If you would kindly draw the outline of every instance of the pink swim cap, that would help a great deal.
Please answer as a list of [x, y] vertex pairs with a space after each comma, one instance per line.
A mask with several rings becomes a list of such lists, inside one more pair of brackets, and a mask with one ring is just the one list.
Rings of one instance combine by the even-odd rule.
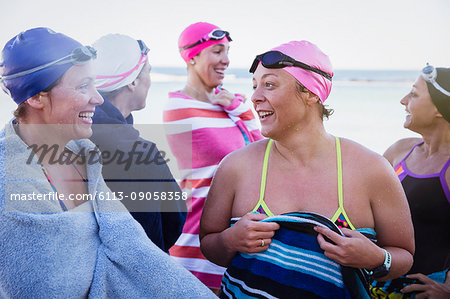
[[199, 22], [190, 25], [182, 32], [179, 38], [178, 42], [178, 46], [180, 50], [180, 53], [184, 61], [187, 62], [191, 59], [197, 55], [203, 50], [208, 47], [220, 43], [228, 42], [230, 41], [226, 36], [220, 40], [208, 40], [197, 45], [191, 48], [182, 50], [182, 48], [193, 44], [199, 41], [206, 36], [215, 29], [220, 29], [220, 28], [212, 24], [204, 22]]
[[[271, 51], [279, 51], [298, 61], [321, 70], [333, 76], [332, 66], [328, 56], [321, 51], [317, 46], [310, 42], [304, 40], [302, 41], [292, 41], [271, 49]], [[331, 92], [332, 82], [321, 75], [317, 73], [297, 67], [289, 66], [282, 69], [290, 74], [311, 92], [318, 96], [323, 104]]]

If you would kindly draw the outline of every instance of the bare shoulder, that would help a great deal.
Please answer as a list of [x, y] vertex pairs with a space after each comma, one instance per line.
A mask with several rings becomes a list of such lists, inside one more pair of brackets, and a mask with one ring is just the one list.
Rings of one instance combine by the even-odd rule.
[[422, 138], [404, 138], [406, 139], [401, 139], [396, 142], [389, 147], [384, 153], [383, 155], [390, 163], [390, 164], [394, 166], [399, 163], [412, 147], [423, 140]]
[[252, 143], [244, 147], [234, 151], [227, 155], [221, 162], [218, 169], [218, 172], [224, 172], [238, 176], [243, 172], [242, 170], [247, 166], [249, 167], [258, 161], [261, 161], [269, 139], [263, 139]]
[[269, 139], [263, 139], [252, 143], [246, 146], [234, 151], [229, 154], [222, 160], [221, 164], [240, 164], [244, 163], [246, 164], [250, 163], [257, 158], [257, 156], [264, 152], [266, 148]]
[[367, 160], [382, 160], [383, 158], [381, 155], [358, 143], [352, 140], [344, 138], [341, 137], [340, 139], [342, 150], [342, 154], [345, 155], [350, 156], [354, 156], [356, 159], [357, 157], [356, 162], [367, 162]]
[[354, 174], [359, 174], [361, 178], [368, 177], [372, 179], [376, 176], [380, 175], [392, 170], [392, 168], [388, 161], [382, 156], [377, 153], [354, 141], [344, 138], [340, 138], [341, 142], [343, 161], [344, 165], [343, 166], [344, 168], [351, 169]]
[[343, 168], [344, 172], [351, 173], [352, 180], [360, 186], [365, 186], [365, 189], [370, 198], [378, 198], [381, 196], [387, 197], [386, 193], [392, 192], [392, 190], [396, 190], [400, 192], [402, 188], [397, 176], [393, 168], [387, 159], [381, 155], [353, 141], [346, 139], [342, 139], [342, 146]]

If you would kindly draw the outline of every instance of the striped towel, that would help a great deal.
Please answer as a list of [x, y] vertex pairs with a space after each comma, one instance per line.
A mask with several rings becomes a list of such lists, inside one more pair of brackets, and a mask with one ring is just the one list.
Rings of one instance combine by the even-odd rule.
[[[317, 234], [312, 227], [317, 225], [329, 228], [342, 235], [338, 227], [327, 218], [314, 213], [298, 212], [269, 217], [263, 220], [276, 222], [280, 224], [280, 229], [276, 232], [268, 249], [262, 252], [251, 254], [239, 253], [234, 257], [230, 266], [225, 273], [222, 282], [220, 298], [368, 298], [366, 284], [362, 282], [362, 271], [342, 266], [331, 259], [325, 256], [316, 239]], [[232, 219], [232, 223], [237, 219]]]
[[208, 287], [219, 289], [223, 273], [226, 269], [209, 262], [200, 251], [199, 235], [199, 223], [205, 199], [210, 187], [213, 176], [221, 160], [228, 154], [246, 145], [246, 140], [252, 142], [263, 138], [259, 131], [257, 122], [250, 108], [243, 102], [244, 98], [238, 94], [228, 107], [219, 106], [193, 99], [179, 92], [171, 92], [165, 107], [163, 118], [165, 124], [169, 124], [167, 138], [172, 152], [177, 160], [178, 166], [182, 174], [181, 189], [191, 193], [187, 201], [189, 210], [182, 234], [169, 252], [172, 257], [188, 269]]

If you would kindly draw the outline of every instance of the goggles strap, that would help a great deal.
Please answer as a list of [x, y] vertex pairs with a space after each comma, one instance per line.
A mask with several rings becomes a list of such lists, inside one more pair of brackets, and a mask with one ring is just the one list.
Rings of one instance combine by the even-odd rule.
[[429, 81], [436, 89], [445, 95], [449, 97], [450, 97], [450, 92], [441, 87], [436, 81], [436, 80], [433, 79]]
[[130, 70], [124, 73], [117, 75], [99, 75], [95, 78], [98, 79], [109, 79], [118, 78], [118, 79], [111, 82], [106, 83], [96, 87], [98, 89], [107, 87], [115, 84], [123, 80], [130, 75], [136, 70], [138, 69], [140, 65], [146, 63], [148, 59], [148, 58], [145, 54], [141, 54], [141, 56], [138, 62], [135, 67], [134, 67]]
[[[4, 76], [0, 76], [0, 80], [9, 80], [24, 76], [33, 73], [47, 68], [53, 65], [60, 65], [77, 62], [77, 60], [73, 57], [74, 53], [74, 51], [80, 48], [77, 48], [70, 54], [61, 58], [33, 68], [13, 74]], [[85, 61], [89, 61], [92, 57], [91, 55], [90, 58]], [[88, 49], [90, 52], [89, 48]]]
[[41, 70], [49, 67], [56, 64], [60, 65], [72, 62], [72, 59], [68, 60], [64, 62], [63, 61], [68, 58], [71, 57], [71, 54], [57, 60], [49, 62], [49, 63], [35, 67], [31, 69], [23, 71], [10, 75], [3, 76], [2, 75], [1, 80], [8, 80], [13, 79], [27, 75]]
[[[192, 48], [200, 44], [210, 40], [220, 40], [226, 37], [229, 41], [233, 41], [232, 40], [228, 32], [220, 29], [213, 29], [212, 31], [202, 37], [201, 39], [194, 43], [190, 45], [184, 46], [186, 47], [181, 47], [180, 50], [186, 50], [190, 48]], [[224, 32], [224, 35], [221, 37], [216, 37], [211, 34], [215, 31], [220, 31]]]
[[[270, 51], [263, 54], [256, 56], [256, 57], [249, 71], [250, 73], [254, 73], [260, 61], [264, 67], [269, 68], [282, 68], [290, 66], [298, 67], [306, 70], [314, 72], [318, 74], [331, 81], [332, 81], [332, 76], [324, 71], [314, 67], [308, 65], [302, 62], [298, 61], [287, 55], [281, 52], [277, 51]], [[274, 61], [270, 63], [263, 62], [265, 55], [270, 54], [271, 53], [276, 53], [280, 55], [278, 60]]]
[[[432, 77], [428, 74], [425, 74], [423, 71], [422, 73], [422, 77], [425, 81], [426, 82], [430, 82], [434, 87], [442, 93], [449, 97], [450, 97], [450, 91], [446, 90], [441, 86], [437, 83], [436, 79], [437, 75]], [[436, 72], [435, 68], [433, 71]]]

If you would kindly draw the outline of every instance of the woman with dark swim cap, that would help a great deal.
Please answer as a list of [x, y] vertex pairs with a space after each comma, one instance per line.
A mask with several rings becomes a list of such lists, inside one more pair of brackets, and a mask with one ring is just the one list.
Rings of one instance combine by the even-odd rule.
[[371, 292], [377, 298], [410, 298], [414, 294], [416, 298], [450, 298], [450, 240], [449, 236], [450, 222], [450, 111], [450, 68], [437, 68], [427, 65], [415, 82], [411, 91], [399, 102], [404, 105], [407, 113], [404, 127], [421, 135], [423, 138], [409, 138], [400, 140], [393, 144], [384, 154], [395, 170], [402, 184], [406, 194], [411, 212], [415, 233], [416, 250], [414, 256], [414, 262], [407, 276], [385, 282], [375, 282]]
[[221, 88], [226, 70], [229, 64], [228, 51], [231, 38], [229, 33], [212, 24], [204, 22], [200, 22], [188, 26], [181, 34], [178, 41], [180, 53], [187, 66], [188, 76], [186, 84], [182, 90], [170, 93], [164, 112], [164, 123], [169, 124], [185, 125], [182, 131], [167, 136], [172, 151], [177, 159], [178, 165], [185, 175], [181, 184], [183, 188], [193, 190], [187, 202], [192, 201], [192, 211], [188, 212], [182, 234], [170, 251], [171, 256], [182, 264], [205, 284], [212, 289], [218, 290], [224, 269], [210, 262], [202, 255], [198, 238], [200, 218], [206, 196], [208, 192], [212, 177], [219, 163], [227, 154], [248, 144], [262, 138], [255, 118], [250, 108], [245, 102], [244, 96], [232, 93]]
[[253, 94], [251, 100], [260, 118], [262, 135], [269, 137], [232, 153], [223, 160], [214, 177], [202, 214], [200, 234], [202, 251], [208, 259], [215, 263], [228, 268], [222, 283], [222, 297], [259, 296], [265, 297], [332, 298], [368, 297], [368, 291], [362, 289], [365, 269], [373, 276], [382, 279], [395, 278], [408, 271], [411, 266], [414, 249], [412, 226], [404, 192], [386, 160], [379, 155], [348, 139], [332, 136], [324, 130], [323, 120], [331, 111], [323, 105], [331, 90], [333, 73], [329, 58], [315, 45], [307, 41], [292, 41], [257, 56], [250, 70], [253, 75]]
[[3, 88], [19, 106], [15, 113], [15, 117], [0, 133], [0, 297], [35, 298], [150, 298], [210, 297], [210, 291], [185, 269], [174, 262], [148, 239], [144, 231], [108, 189], [101, 175], [100, 152], [88, 139], [92, 134], [91, 125], [95, 107], [103, 102], [94, 85], [95, 75], [90, 61], [97, 56], [93, 48], [83, 46], [72, 38], [47, 28], [35, 28], [22, 32], [7, 42], [2, 52], [0, 79]]

